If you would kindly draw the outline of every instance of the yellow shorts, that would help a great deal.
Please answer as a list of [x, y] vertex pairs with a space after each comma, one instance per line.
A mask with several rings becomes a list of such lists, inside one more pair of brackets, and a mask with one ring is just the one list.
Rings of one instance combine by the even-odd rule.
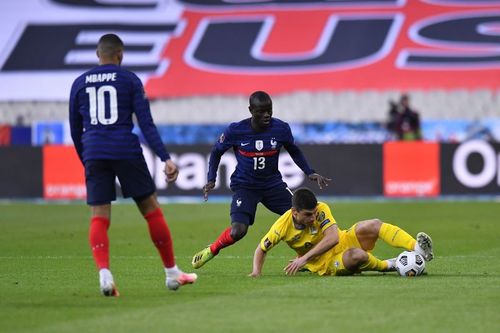
[[348, 249], [355, 248], [361, 248], [359, 241], [356, 236], [355, 229], [357, 223], [347, 230], [343, 230], [339, 231], [339, 244], [333, 248], [333, 253], [328, 259], [328, 269], [327, 274], [340, 276], [343, 275], [350, 275], [354, 273], [345, 268], [343, 261], [343, 255]]

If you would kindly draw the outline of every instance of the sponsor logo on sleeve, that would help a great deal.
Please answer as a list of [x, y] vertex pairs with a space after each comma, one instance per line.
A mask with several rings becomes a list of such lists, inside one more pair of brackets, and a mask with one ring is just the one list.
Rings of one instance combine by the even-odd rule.
[[264, 246], [266, 250], [271, 248], [272, 247], [272, 243], [267, 237], [264, 241]]
[[322, 222], [321, 221], [320, 228], [322, 228], [331, 221], [328, 219], [327, 219], [325, 220]]

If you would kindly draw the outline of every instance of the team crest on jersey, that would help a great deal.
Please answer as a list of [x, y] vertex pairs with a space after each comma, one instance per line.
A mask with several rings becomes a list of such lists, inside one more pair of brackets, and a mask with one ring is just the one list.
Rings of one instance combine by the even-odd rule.
[[275, 138], [272, 138], [270, 141], [271, 147], [272, 149], [276, 149], [277, 145], [277, 140], [276, 142]]
[[325, 219], [325, 215], [324, 211], [321, 211], [317, 216], [317, 221], [321, 222], [322, 221]]
[[264, 147], [263, 140], [256, 140], [255, 142], [255, 146], [258, 151], [261, 151], [263, 148]]
[[313, 247], [313, 244], [311, 242], [307, 242], [304, 244], [304, 248], [307, 249], [309, 249]]
[[223, 132], [220, 136], [219, 141], [221, 143], [223, 143], [225, 139], [224, 133]]

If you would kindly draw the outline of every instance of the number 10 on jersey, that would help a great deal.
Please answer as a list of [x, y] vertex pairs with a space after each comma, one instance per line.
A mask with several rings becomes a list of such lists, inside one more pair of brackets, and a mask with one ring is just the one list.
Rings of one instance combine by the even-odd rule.
[[[107, 125], [114, 124], [118, 119], [117, 92], [115, 87], [110, 85], [105, 85], [98, 88], [94, 87], [87, 87], [86, 92], [89, 96], [89, 103], [90, 121], [91, 125], [96, 125], [99, 123], [103, 125]], [[106, 118], [106, 100], [105, 96], [106, 92], [108, 94], [109, 108], [109, 118]]]

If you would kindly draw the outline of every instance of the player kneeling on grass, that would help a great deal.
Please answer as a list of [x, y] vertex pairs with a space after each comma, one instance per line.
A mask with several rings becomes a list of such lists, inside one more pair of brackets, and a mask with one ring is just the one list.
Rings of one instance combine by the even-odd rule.
[[346, 275], [358, 273], [362, 271], [378, 271], [382, 272], [395, 271], [395, 259], [380, 260], [371, 254], [379, 237], [390, 246], [418, 252], [428, 261], [433, 260], [432, 241], [427, 234], [420, 232], [415, 239], [399, 227], [375, 219], [360, 221], [347, 230], [341, 230], [337, 225], [328, 205], [322, 202], [318, 202], [314, 193], [305, 187], [294, 191], [292, 208], [282, 215], [273, 225], [256, 248], [253, 260], [253, 269], [249, 276], [257, 277], [261, 275], [267, 252], [280, 242], [284, 241], [299, 255], [284, 268], [285, 274], [292, 275], [303, 269], [322, 275]]
[[108, 232], [111, 216], [111, 202], [116, 199], [115, 178], [119, 179], [124, 196], [133, 198], [146, 221], [152, 241], [158, 250], [164, 265], [166, 274], [166, 285], [168, 289], [177, 290], [181, 285], [193, 283], [198, 279], [195, 273], [183, 273], [175, 263], [172, 238], [167, 224], [156, 197], [156, 187], [147, 167], [138, 138], [133, 132], [133, 114], [137, 119], [141, 130], [150, 146], [165, 164], [164, 172], [169, 183], [177, 180], [178, 170], [163, 144], [151, 116], [149, 102], [145, 95], [143, 85], [137, 76], [121, 67], [124, 48], [122, 40], [116, 34], [106, 34], [101, 37], [97, 46], [98, 66], [84, 73], [75, 80], [71, 88], [69, 117], [72, 137], [78, 155], [85, 169], [87, 196], [87, 203], [91, 206], [92, 216], [90, 225], [89, 240], [95, 262], [99, 271], [101, 293], [106, 296], [119, 296], [109, 265], [109, 245]]

